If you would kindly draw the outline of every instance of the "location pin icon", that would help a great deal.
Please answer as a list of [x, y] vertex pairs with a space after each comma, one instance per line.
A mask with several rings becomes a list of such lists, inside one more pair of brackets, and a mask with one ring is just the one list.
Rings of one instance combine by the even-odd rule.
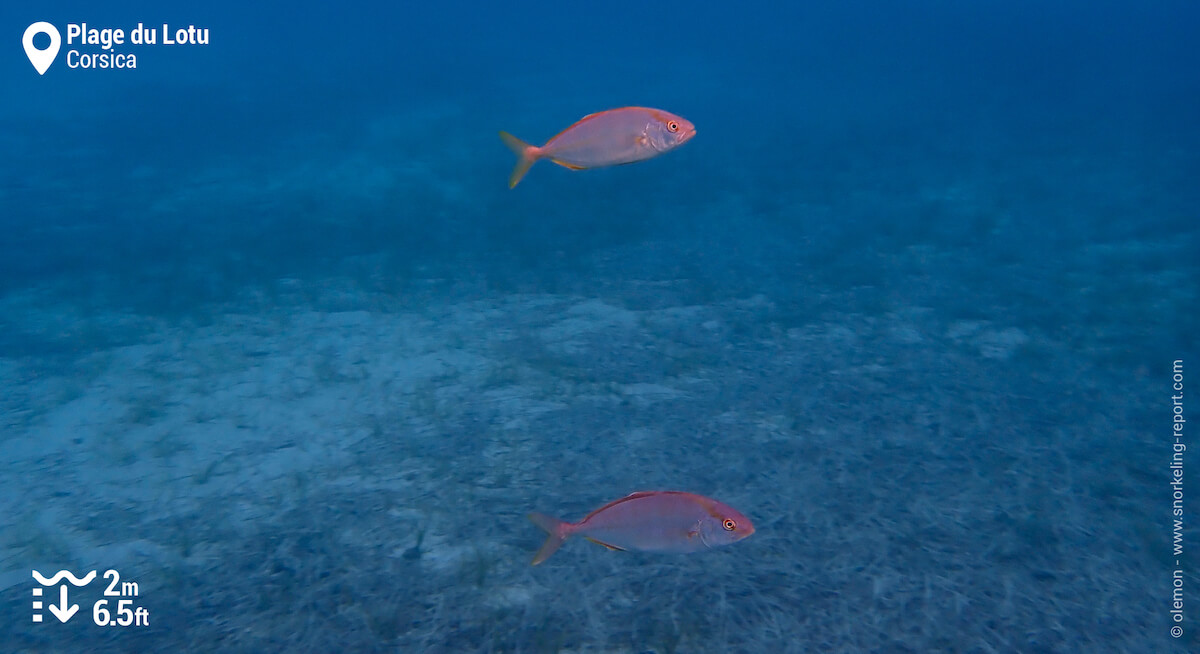
[[[35, 22], [28, 27], [24, 33], [22, 42], [27, 56], [39, 74], [43, 75], [53, 62], [60, 48], [61, 42], [61, 37], [57, 29], [51, 24], [47, 22]], [[50, 38], [50, 45], [45, 49], [39, 50], [34, 46], [33, 39], [38, 33], [46, 33]]]

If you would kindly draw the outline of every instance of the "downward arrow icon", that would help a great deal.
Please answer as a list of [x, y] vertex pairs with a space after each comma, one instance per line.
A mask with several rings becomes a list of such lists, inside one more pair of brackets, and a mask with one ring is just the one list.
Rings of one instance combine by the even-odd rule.
[[60, 585], [60, 607], [50, 603], [48, 608], [62, 623], [66, 622], [78, 611], [79, 607], [76, 603], [68, 608], [68, 592], [66, 584]]

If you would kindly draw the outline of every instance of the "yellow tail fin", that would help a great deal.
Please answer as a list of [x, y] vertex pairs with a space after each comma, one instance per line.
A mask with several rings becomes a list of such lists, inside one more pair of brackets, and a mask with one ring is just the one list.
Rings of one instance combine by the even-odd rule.
[[518, 156], [518, 160], [509, 178], [509, 185], [510, 189], [515, 187], [533, 164], [538, 159], [537, 148], [504, 131], [500, 131], [499, 134], [504, 143]]
[[535, 555], [532, 561], [532, 565], [537, 565], [543, 562], [563, 544], [570, 533], [570, 524], [540, 513], [529, 513], [528, 518], [548, 534], [547, 539]]

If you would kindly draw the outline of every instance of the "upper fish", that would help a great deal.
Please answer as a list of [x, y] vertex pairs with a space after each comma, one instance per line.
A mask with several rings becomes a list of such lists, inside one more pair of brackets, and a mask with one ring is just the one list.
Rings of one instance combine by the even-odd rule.
[[593, 511], [576, 523], [565, 522], [540, 513], [530, 513], [528, 518], [549, 534], [532, 561], [533, 566], [541, 563], [556, 551], [570, 535], [577, 534], [611, 549], [662, 552], [689, 553], [729, 544], [744, 539], [756, 531], [750, 520], [733, 508], [717, 500], [682, 491], [641, 491], [611, 502]]
[[696, 127], [684, 118], [663, 110], [643, 107], [622, 107], [588, 115], [562, 131], [540, 147], [529, 144], [504, 131], [499, 134], [505, 144], [517, 154], [518, 160], [509, 180], [509, 187], [514, 188], [536, 160], [544, 158], [562, 166], [575, 170], [631, 163], [651, 158], [675, 148], [690, 140], [696, 133]]

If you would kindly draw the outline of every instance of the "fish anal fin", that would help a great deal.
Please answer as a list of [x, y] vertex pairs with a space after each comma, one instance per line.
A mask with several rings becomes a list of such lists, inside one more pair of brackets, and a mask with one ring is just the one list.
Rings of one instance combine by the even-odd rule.
[[618, 551], [626, 551], [625, 549], [620, 547], [609, 544], [595, 539], [590, 537], [584, 537], [588, 540], [592, 542], [605, 547], [611, 550]]
[[572, 170], [582, 170], [587, 167], [574, 164], [558, 159], [553, 158], [550, 160], [554, 163], [569, 169]]

